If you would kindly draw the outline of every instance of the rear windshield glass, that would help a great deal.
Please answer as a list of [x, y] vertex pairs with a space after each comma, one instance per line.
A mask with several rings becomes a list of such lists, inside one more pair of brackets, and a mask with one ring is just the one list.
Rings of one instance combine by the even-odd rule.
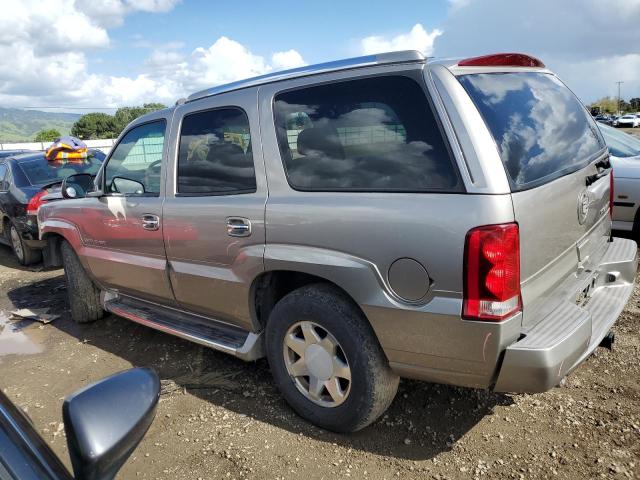
[[97, 173], [105, 157], [101, 152], [92, 152], [89, 157], [81, 161], [47, 161], [44, 156], [32, 159], [20, 161], [19, 165], [32, 185], [43, 185], [63, 180], [66, 177], [78, 173], [88, 173], [94, 175]]
[[471, 74], [458, 77], [460, 82], [474, 101], [496, 141], [503, 162], [510, 178], [512, 190], [523, 190], [540, 185], [581, 168], [590, 162], [605, 146], [597, 127], [584, 107], [567, 87], [551, 74], [528, 72], [524, 73], [503, 73]]

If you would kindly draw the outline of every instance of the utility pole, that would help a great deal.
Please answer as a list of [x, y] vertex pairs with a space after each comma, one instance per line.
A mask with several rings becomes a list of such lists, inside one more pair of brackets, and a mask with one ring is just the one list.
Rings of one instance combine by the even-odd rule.
[[621, 84], [625, 82], [621, 81], [617, 81], [619, 82], [615, 82], [618, 86], [618, 100], [617, 107], [618, 105], [617, 111], [618, 109], [618, 115], [621, 115]]

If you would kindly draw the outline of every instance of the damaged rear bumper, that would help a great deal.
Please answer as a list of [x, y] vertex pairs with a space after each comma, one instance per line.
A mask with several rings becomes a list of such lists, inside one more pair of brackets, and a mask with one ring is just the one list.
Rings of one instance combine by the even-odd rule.
[[533, 393], [546, 391], [554, 387], [570, 372], [592, 353], [608, 333], [625, 306], [633, 291], [638, 260], [636, 242], [615, 237], [598, 267], [598, 283], [587, 303], [580, 306], [567, 300], [540, 322], [521, 339], [506, 349], [494, 389], [501, 392]]

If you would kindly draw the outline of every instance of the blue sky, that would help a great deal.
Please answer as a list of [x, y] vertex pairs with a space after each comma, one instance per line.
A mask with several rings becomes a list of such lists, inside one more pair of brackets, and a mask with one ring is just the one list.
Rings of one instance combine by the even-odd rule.
[[280, 69], [370, 53], [402, 49], [417, 49], [429, 56], [471, 56], [495, 52], [520, 51], [538, 56], [586, 102], [617, 93], [615, 81], [623, 81], [623, 98], [640, 97], [640, 0], [537, 0], [533, 3], [509, 0], [388, 0], [311, 2], [283, 0], [260, 1], [181, 0], [3, 0], [0, 21], [0, 106], [61, 106], [70, 112], [98, 106], [113, 108], [159, 100], [168, 104], [198, 89]]
[[114, 48], [100, 53], [97, 62], [92, 62], [93, 68], [105, 74], [127, 74], [133, 65], [141, 64], [148, 55], [149, 48], [131, 48], [131, 44], [142, 43], [140, 36], [152, 46], [175, 42], [184, 44], [183, 51], [191, 51], [199, 46], [209, 45], [219, 37], [226, 36], [240, 42], [256, 54], [266, 56], [275, 51], [282, 51], [293, 48], [302, 53], [308, 64], [362, 54], [357, 45], [359, 40], [368, 36], [384, 34], [395, 35], [407, 30], [418, 22], [429, 32], [444, 21], [450, 5], [448, 1], [402, 1], [402, 8], [393, 8], [393, 2], [378, 0], [358, 2], [327, 0], [321, 2], [271, 1], [241, 2], [223, 2], [200, 0], [184, 0], [167, 13], [153, 14], [139, 12], [127, 17], [123, 25], [110, 31]]

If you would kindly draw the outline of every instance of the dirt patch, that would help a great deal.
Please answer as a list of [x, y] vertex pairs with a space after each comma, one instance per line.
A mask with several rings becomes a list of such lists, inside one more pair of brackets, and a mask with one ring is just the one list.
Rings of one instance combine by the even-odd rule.
[[313, 427], [295, 415], [274, 389], [266, 362], [247, 363], [112, 316], [90, 325], [75, 325], [66, 312], [63, 272], [19, 268], [6, 248], [0, 248], [0, 309], [6, 312], [18, 308], [45, 308], [61, 317], [47, 325], [24, 325], [22, 333], [35, 340], [41, 351], [0, 357], [0, 387], [31, 416], [38, 430], [69, 467], [69, 462], [61, 420], [62, 399], [69, 393], [97, 379], [132, 366], [151, 366], [162, 376], [162, 393], [156, 421], [118, 478], [188, 479], [303, 478], [472, 478], [638, 478], [640, 469], [640, 293], [638, 289], [616, 326], [616, 344], [613, 353], [601, 349], [574, 372], [563, 387], [538, 395], [509, 395], [402, 380], [397, 397], [385, 416], [370, 427], [353, 435], [336, 435]]

